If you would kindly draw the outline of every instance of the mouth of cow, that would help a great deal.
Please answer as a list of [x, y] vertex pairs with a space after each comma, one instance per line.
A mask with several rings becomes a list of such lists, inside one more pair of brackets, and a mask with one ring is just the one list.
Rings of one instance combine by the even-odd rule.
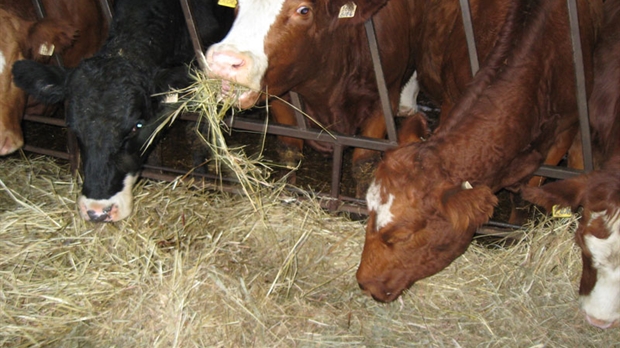
[[249, 88], [235, 83], [235, 82], [227, 80], [222, 80], [220, 90], [220, 102], [224, 102], [232, 100], [240, 109], [248, 109], [254, 106], [258, 101], [261, 93]]

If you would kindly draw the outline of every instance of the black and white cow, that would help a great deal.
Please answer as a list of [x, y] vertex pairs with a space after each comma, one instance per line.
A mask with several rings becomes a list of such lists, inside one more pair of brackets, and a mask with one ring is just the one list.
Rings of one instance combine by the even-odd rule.
[[[131, 213], [133, 202], [132, 189], [146, 156], [142, 148], [152, 132], [162, 120], [161, 115], [166, 109], [161, 96], [153, 96], [189, 82], [187, 67], [194, 57], [194, 52], [182, 9], [179, 0], [121, 0], [114, 3], [114, 19], [108, 39], [100, 51], [91, 58], [84, 60], [76, 69], [65, 69], [39, 64], [33, 61], [17, 61], [13, 67], [14, 83], [43, 102], [54, 103], [64, 100], [68, 126], [78, 136], [83, 164], [84, 181], [81, 196], [78, 203], [81, 216], [88, 221], [109, 222], [121, 220]], [[226, 34], [232, 23], [234, 10], [217, 5], [215, 0], [194, 0], [190, 2], [203, 45], [207, 46], [218, 41]]]

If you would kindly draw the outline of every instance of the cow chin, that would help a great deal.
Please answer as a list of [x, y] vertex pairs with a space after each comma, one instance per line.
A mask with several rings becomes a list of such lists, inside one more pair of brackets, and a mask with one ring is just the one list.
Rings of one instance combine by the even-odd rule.
[[133, 207], [133, 203], [132, 188], [137, 179], [137, 175], [128, 174], [125, 178], [123, 184], [123, 189], [108, 199], [91, 199], [83, 195], [79, 197], [78, 204], [80, 214], [84, 220], [94, 222], [114, 222], [119, 221], [129, 216]]
[[252, 108], [259, 100], [261, 94], [259, 92], [252, 90], [247, 90], [240, 94], [237, 100], [238, 106], [239, 108], [244, 110], [247, 109]]

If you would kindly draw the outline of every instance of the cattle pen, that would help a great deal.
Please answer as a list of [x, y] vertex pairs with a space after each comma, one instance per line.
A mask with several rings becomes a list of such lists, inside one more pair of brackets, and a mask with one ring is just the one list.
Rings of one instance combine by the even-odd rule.
[[[258, 188], [253, 197], [243, 196], [237, 178], [205, 173], [176, 164], [148, 162], [141, 174], [144, 179], [134, 187], [136, 209], [127, 220], [99, 225], [82, 220], [75, 208], [80, 189], [78, 143], [61, 118], [25, 115], [25, 122], [64, 130], [49, 146], [26, 143], [22, 152], [0, 160], [0, 327], [0, 347], [250, 347], [603, 347], [620, 345], [620, 330], [600, 330], [587, 324], [580, 314], [576, 289], [581, 269], [580, 251], [572, 241], [579, 217], [551, 218], [536, 213], [537, 219], [520, 227], [493, 220], [488, 225], [502, 231], [481, 229], [479, 233], [508, 238], [503, 240], [477, 236], [465, 254], [440, 273], [418, 282], [396, 302], [385, 304], [372, 301], [360, 291], [354, 275], [364, 241], [364, 222], [349, 216], [365, 217], [366, 202], [343, 192], [347, 148], [358, 147], [384, 151], [397, 145], [396, 124], [388, 103], [372, 20], [365, 24], [386, 119], [388, 139], [382, 140], [328, 133], [307, 127], [303, 112], [296, 112], [298, 127], [268, 123], [264, 113], [234, 114], [223, 122], [234, 132], [252, 132], [260, 143], [267, 134], [334, 143], [334, 154], [328, 169], [329, 186], [325, 193], [279, 182]], [[574, 56], [586, 171], [592, 169], [585, 86], [580, 48], [576, 45]], [[577, 175], [583, 171], [544, 165], [535, 174], [560, 179]], [[177, 138], [186, 136], [185, 121], [193, 133], [200, 116], [186, 113], [177, 120]], [[197, 38], [187, 0], [182, 0], [189, 32], [193, 36], [198, 62], [204, 50]], [[467, 0], [460, 0], [470, 53], [475, 51]], [[577, 14], [574, 0], [566, 0], [572, 24]], [[303, 111], [303, 100], [293, 93], [292, 105]], [[114, 15], [108, 0], [99, 0], [109, 17]], [[161, 151], [178, 154], [175, 144], [164, 144]], [[471, 56], [472, 73], [477, 70], [477, 57]], [[578, 43], [578, 27], [571, 35]]]

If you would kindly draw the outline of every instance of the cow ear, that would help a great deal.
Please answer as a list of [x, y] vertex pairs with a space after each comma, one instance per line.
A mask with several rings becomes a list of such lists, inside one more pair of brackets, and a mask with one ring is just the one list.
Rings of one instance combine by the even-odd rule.
[[28, 46], [26, 48], [28, 52], [24, 52], [24, 57], [30, 57], [35, 60], [40, 61], [46, 60], [54, 53], [60, 54], [73, 45], [78, 35], [78, 30], [67, 22], [47, 19], [43, 19], [35, 23], [29, 28], [28, 35]]
[[583, 196], [586, 189], [587, 179], [587, 175], [580, 175], [580, 176], [550, 183], [540, 187], [534, 187], [526, 186], [522, 187], [521, 192], [523, 199], [540, 206], [544, 208], [547, 212], [551, 212], [554, 205], [558, 205], [562, 207], [570, 207], [574, 212], [582, 202]]
[[19, 87], [38, 100], [45, 103], [52, 104], [57, 103], [65, 99], [64, 81], [67, 73], [63, 68], [55, 66], [49, 66], [30, 60], [21, 60], [14, 63], [12, 70], [14, 83]]
[[443, 214], [457, 231], [465, 231], [473, 227], [477, 227], [488, 221], [492, 215], [498, 200], [489, 187], [484, 185], [473, 187], [466, 181], [462, 186], [449, 189], [443, 192], [440, 209]]
[[336, 0], [332, 1], [329, 1], [330, 11], [337, 18], [339, 24], [351, 25], [355, 25], [363, 23], [369, 19], [385, 5], [386, 5], [388, 0]]

